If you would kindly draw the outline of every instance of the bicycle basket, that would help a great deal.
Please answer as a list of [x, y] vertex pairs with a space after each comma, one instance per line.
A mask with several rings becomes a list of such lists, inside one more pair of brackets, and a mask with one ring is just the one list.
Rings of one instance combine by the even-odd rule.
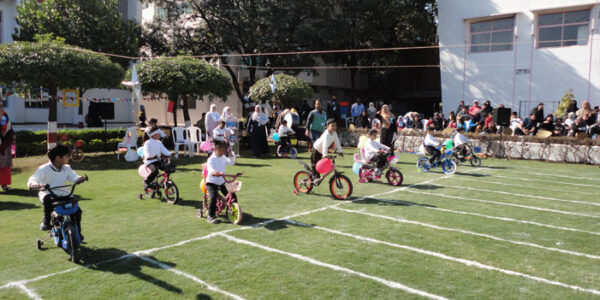
[[165, 172], [170, 174], [176, 172], [176, 165], [172, 163], [168, 163], [170, 164], [165, 164], [164, 167]]
[[235, 182], [227, 183], [225, 184], [226, 188], [227, 188], [228, 192], [232, 193], [236, 193], [240, 191], [242, 186], [242, 182], [238, 181], [233, 181]]

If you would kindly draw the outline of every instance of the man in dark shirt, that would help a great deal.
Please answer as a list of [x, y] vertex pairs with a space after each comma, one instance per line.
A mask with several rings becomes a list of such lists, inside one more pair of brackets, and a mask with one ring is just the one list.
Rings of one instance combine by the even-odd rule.
[[530, 118], [525, 119], [523, 123], [523, 130], [524, 134], [529, 135], [535, 135], [537, 132], [537, 124], [536, 115], [535, 113], [531, 113], [529, 117]]
[[536, 119], [535, 120], [536, 124], [544, 120], [544, 104], [540, 102], [530, 113], [530, 115], [533, 114], [535, 114]]

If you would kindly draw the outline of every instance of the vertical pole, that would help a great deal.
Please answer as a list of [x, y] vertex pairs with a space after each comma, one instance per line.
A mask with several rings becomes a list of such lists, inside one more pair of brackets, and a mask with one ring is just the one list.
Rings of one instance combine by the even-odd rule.
[[466, 39], [465, 42], [464, 48], [463, 67], [463, 75], [462, 94], [462, 98], [461, 100], [465, 101], [465, 94], [466, 76], [466, 72], [467, 54], [467, 47], [468, 45]]
[[533, 64], [534, 51], [535, 45], [535, 35], [536, 34], [532, 33], [531, 44], [530, 59], [529, 78], [528, 98], [528, 104], [531, 103], [532, 87]]
[[594, 34], [595, 30], [592, 26], [591, 30], [590, 47], [589, 63], [588, 78], [588, 85], [587, 100], [590, 101], [591, 99], [591, 82], [592, 70], [593, 54]]

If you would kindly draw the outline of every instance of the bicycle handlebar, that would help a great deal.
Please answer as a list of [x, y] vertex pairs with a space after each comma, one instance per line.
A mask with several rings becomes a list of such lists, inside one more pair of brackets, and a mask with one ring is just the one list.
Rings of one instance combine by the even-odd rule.
[[[238, 177], [243, 175], [243, 173], [239, 172], [234, 175], [228, 174], [230, 175], [226, 174], [222, 175], [227, 183], [230, 183], [236, 180]], [[229, 180], [227, 178], [233, 178]]]
[[[44, 187], [35, 189], [31, 189], [29, 190], [36, 191], [49, 191], [51, 195], [56, 197], [57, 196], [53, 191], [53, 189], [56, 189], [66, 187], [71, 187], [71, 189], [70, 193], [66, 196], [63, 197], [71, 197], [76, 186], [79, 184], [89, 180], [88, 175], [84, 174], [83, 178], [86, 179], [79, 183], [74, 183], [70, 185], [66, 185], [60, 186], [50, 187], [47, 183]], [[53, 202], [53, 205], [58, 205], [54, 203], [63, 203], [63, 201], [58, 201], [60, 202]], [[69, 200], [68, 201], [64, 201], [64, 203], [68, 203], [72, 201]]]

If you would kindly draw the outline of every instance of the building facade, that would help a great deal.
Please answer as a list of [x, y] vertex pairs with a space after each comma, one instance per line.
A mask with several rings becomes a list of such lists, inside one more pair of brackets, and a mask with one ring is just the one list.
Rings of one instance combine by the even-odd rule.
[[544, 103], [546, 114], [553, 113], [565, 92], [571, 88], [580, 107], [583, 100], [589, 100], [593, 106], [600, 105], [600, 42], [599, 27], [600, 1], [584, 0], [477, 0], [439, 0], [439, 38], [443, 110], [446, 114], [456, 109], [459, 101], [463, 99], [468, 106], [475, 100], [491, 100], [494, 107], [502, 104], [523, 116], [539, 103]]

